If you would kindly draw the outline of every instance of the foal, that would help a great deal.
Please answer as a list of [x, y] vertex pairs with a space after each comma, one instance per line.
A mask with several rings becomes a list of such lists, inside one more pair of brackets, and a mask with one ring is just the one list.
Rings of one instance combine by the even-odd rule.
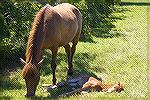
[[97, 91], [108, 92], [108, 93], [115, 92], [120, 92], [124, 90], [124, 89], [123, 85], [119, 82], [115, 84], [107, 84], [101, 81], [96, 79], [97, 78], [91, 77], [90, 77], [87, 82], [83, 85], [82, 90], [82, 91], [86, 90], [93, 89]]

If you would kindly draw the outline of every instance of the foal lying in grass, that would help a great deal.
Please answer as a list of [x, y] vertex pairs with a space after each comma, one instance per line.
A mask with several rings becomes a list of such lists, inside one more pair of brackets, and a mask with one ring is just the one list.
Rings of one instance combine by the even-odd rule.
[[115, 92], [121, 92], [123, 89], [124, 91], [124, 89], [123, 85], [119, 82], [115, 84], [107, 84], [93, 77], [90, 77], [86, 83], [84, 84], [83, 85], [82, 90], [81, 88], [82, 91], [92, 89], [97, 91], [108, 92], [108, 93]]
[[50, 86], [46, 84], [42, 85], [45, 87], [49, 87], [46, 90], [46, 91], [51, 92], [51, 91], [57, 89], [55, 90], [59, 90], [56, 92], [60, 92], [59, 89], [60, 87], [62, 91], [62, 87], [63, 88], [67, 89], [66, 92], [63, 92], [62, 95], [60, 94], [61, 96], [69, 95], [76, 93], [87, 93], [86, 91], [92, 90], [101, 92], [105, 92], [109, 93], [114, 92], [120, 92], [124, 90], [124, 89], [123, 85], [119, 82], [115, 84], [109, 84], [102, 82], [102, 80], [97, 78], [91, 77], [87, 75], [80, 74], [80, 75], [70, 78], [63, 82], [61, 82], [57, 84], [54, 86]]

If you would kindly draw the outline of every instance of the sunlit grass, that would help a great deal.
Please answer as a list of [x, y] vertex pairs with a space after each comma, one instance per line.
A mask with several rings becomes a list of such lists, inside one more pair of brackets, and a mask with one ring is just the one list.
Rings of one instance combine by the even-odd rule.
[[[125, 20], [118, 20], [115, 24], [120, 33], [124, 34], [123, 36], [111, 38], [94, 38], [95, 43], [91, 43], [81, 42], [77, 45], [77, 50], [74, 57], [74, 69], [79, 72], [83, 72], [85, 70], [87, 72], [102, 78], [106, 82], [111, 83], [120, 82], [124, 83], [125, 87], [125, 91], [120, 93], [114, 93], [110, 94], [98, 92], [92, 92], [88, 94], [82, 95], [76, 95], [68, 97], [62, 97], [58, 99], [81, 99], [85, 98], [90, 99], [98, 97], [99, 98], [110, 99], [117, 98], [121, 100], [126, 99], [133, 100], [130, 98], [139, 98], [144, 99], [147, 95], [148, 90], [147, 89], [148, 82], [147, 79], [147, 52], [148, 54], [147, 47], [148, 38], [147, 29], [147, 6], [128, 6], [127, 9], [129, 10], [124, 13], [126, 17]], [[1, 88], [0, 95], [2, 99], [10, 99], [8, 98], [14, 99], [18, 98], [25, 99], [24, 95], [26, 92], [25, 83], [22, 77], [20, 67], [17, 70], [9, 73], [9, 75], [1, 76], [0, 77]], [[34, 99], [42, 99], [49, 98], [49, 93], [44, 92], [44, 87], [43, 89], [42, 84], [52, 84], [52, 77], [50, 63], [50, 50], [46, 50], [44, 58], [44, 65], [41, 72], [41, 78], [36, 93], [37, 97]], [[57, 59], [58, 67], [57, 65], [56, 75], [59, 82], [66, 79], [67, 69], [67, 64], [66, 55], [63, 48], [60, 48]]]

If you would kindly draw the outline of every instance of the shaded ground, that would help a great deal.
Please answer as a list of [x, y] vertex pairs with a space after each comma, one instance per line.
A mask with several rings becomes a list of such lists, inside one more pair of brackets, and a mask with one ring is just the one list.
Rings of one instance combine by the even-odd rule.
[[121, 2], [120, 5], [123, 6], [150, 6], [150, 2]]

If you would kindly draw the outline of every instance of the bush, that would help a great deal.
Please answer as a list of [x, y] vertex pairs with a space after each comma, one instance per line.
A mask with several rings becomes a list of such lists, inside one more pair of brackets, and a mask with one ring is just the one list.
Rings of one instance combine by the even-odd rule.
[[119, 0], [92, 0], [94, 1], [88, 0], [82, 0], [77, 3], [74, 4], [79, 8], [79, 9], [81, 12], [83, 16], [83, 26], [82, 30], [81, 41], [86, 40], [91, 40], [92, 36], [101, 37], [111, 37], [110, 31], [115, 27], [112, 22], [115, 21], [115, 17], [111, 14], [117, 9], [114, 5], [114, 4], [119, 2]]
[[0, 20], [1, 24], [0, 27], [1, 31], [0, 38], [0, 59], [1, 65], [0, 63], [0, 68], [4, 68], [3, 67], [8, 65], [11, 62], [15, 62], [15, 58], [16, 59], [18, 60], [23, 54], [24, 56], [26, 44], [28, 35], [28, 33], [30, 30], [31, 23], [35, 14], [35, 12], [39, 10], [41, 8], [41, 4], [39, 4], [35, 2], [26, 2], [14, 3], [10, 1], [8, 1], [6, 2], [1, 3], [0, 7], [1, 9], [0, 16]]
[[[35, 13], [40, 10], [41, 7], [47, 3], [47, 2], [52, 4], [53, 6], [56, 2], [56, 0], [43, 0], [45, 1], [37, 0], [42, 2], [39, 3], [34, 1], [13, 0], [4, 0], [5, 2], [0, 3], [0, 33], [1, 31], [0, 38], [0, 68], [2, 68], [6, 66], [17, 59], [22, 56], [23, 57], [25, 53], [25, 49], [28, 35]], [[93, 36], [100, 37], [107, 37], [112, 36], [110, 32], [114, 26], [112, 23], [114, 21], [114, 16], [112, 16], [112, 14], [115, 10], [116, 9], [114, 5], [115, 3], [119, 1], [119, 0], [70, 0], [66, 0], [69, 2], [73, 4], [78, 7], [81, 12], [83, 16], [83, 25], [81, 37], [81, 41], [88, 41], [93, 42], [92, 38]]]

